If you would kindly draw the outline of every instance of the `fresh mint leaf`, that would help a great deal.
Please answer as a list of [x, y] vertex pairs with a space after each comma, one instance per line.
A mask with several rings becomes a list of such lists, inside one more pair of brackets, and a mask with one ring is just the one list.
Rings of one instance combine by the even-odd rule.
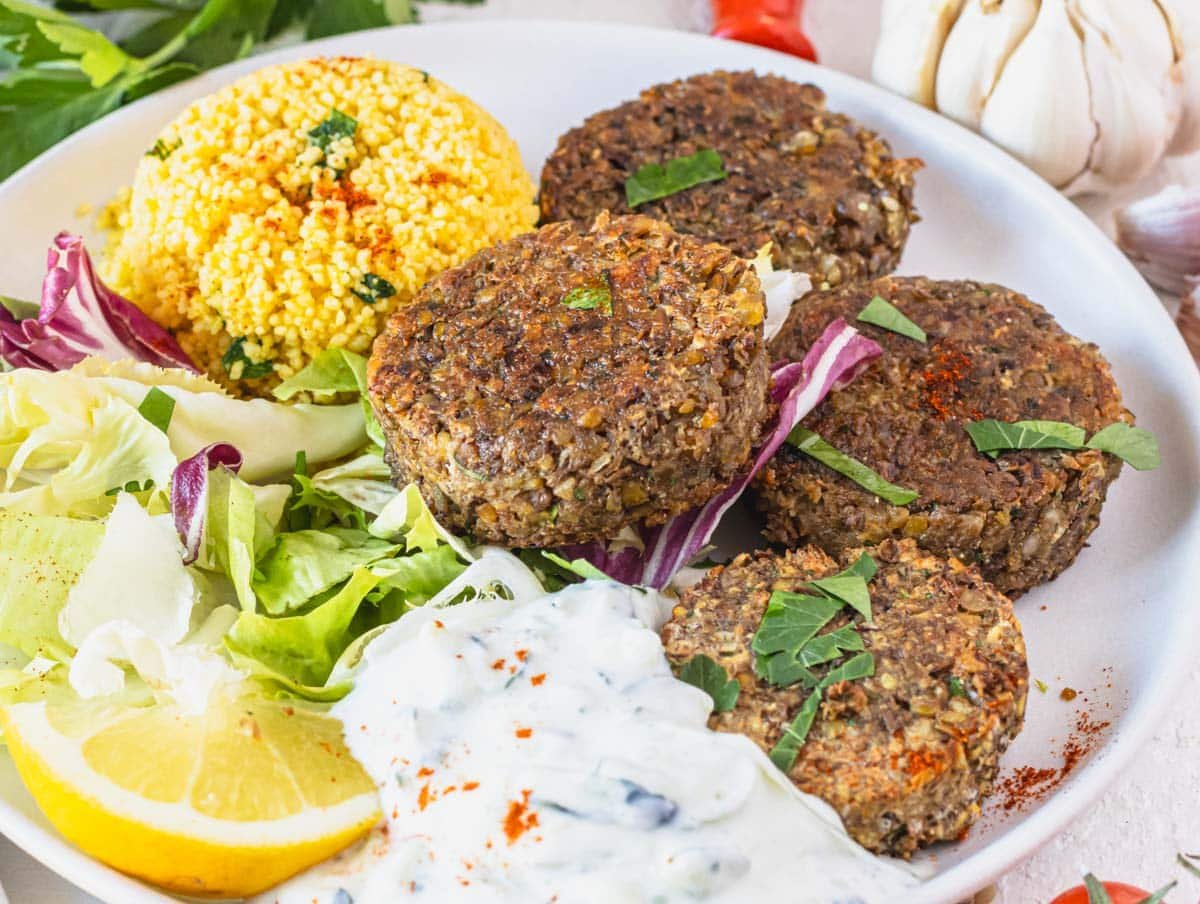
[[693, 657], [681, 666], [677, 675], [679, 679], [698, 688], [708, 694], [713, 699], [713, 708], [715, 712], [726, 712], [733, 709], [740, 693], [740, 686], [736, 680], [729, 677], [726, 669], [707, 656], [700, 654]]
[[607, 315], [612, 315], [612, 298], [611, 291], [607, 285], [586, 285], [573, 288], [562, 297], [561, 302], [565, 307], [576, 310], [599, 310]]
[[669, 196], [703, 183], [724, 180], [728, 175], [723, 166], [722, 158], [714, 149], [703, 149], [694, 154], [680, 157], [669, 161], [665, 164], [656, 163], [644, 165], [626, 180], [624, 187], [627, 205], [632, 209], [642, 204]]
[[144, 418], [166, 435], [172, 419], [175, 406], [175, 399], [157, 387], [152, 387], [138, 407], [138, 411]]
[[1097, 432], [1086, 444], [1088, 448], [1097, 449], [1116, 456], [1129, 464], [1136, 470], [1154, 470], [1162, 464], [1157, 438], [1150, 432], [1123, 422], [1116, 422]]
[[790, 433], [786, 441], [793, 447], [846, 477], [873, 494], [896, 506], [904, 506], [915, 500], [919, 494], [915, 491], [892, 484], [866, 465], [832, 446], [814, 432], [798, 425]]
[[821, 692], [815, 689], [807, 697], [790, 724], [786, 727], [782, 736], [772, 748], [769, 754], [771, 760], [784, 774], [790, 771], [817, 715], [821, 699]]
[[858, 321], [874, 325], [922, 343], [927, 342], [927, 335], [922, 329], [889, 302], [877, 294], [857, 316]]

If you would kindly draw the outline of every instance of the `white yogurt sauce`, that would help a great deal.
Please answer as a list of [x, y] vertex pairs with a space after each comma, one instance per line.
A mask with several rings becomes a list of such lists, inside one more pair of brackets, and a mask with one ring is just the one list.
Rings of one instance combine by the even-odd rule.
[[[834, 812], [819, 800], [796, 791], [748, 738], [708, 730], [708, 695], [673, 678], [656, 631], [662, 598], [615, 584], [588, 582], [549, 595], [515, 592], [516, 599], [486, 599], [411, 612], [369, 645], [354, 689], [333, 711], [344, 723], [348, 747], [378, 784], [386, 823], [362, 843], [261, 898], [282, 904], [377, 904], [412, 899], [422, 902], [575, 902], [780, 901], [819, 904], [890, 901], [917, 881], [909, 871], [867, 853], [848, 838]], [[484, 571], [503, 554], [491, 554], [468, 571]]]

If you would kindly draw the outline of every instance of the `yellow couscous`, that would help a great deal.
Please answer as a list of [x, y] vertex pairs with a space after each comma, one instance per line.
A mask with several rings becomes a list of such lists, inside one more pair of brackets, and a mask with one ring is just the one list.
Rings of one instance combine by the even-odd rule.
[[133, 186], [102, 217], [114, 234], [102, 270], [110, 284], [174, 333], [185, 350], [214, 377], [242, 394], [257, 394], [305, 365], [315, 354], [334, 346], [365, 353], [390, 310], [407, 302], [426, 279], [483, 248], [531, 228], [535, 222], [534, 187], [522, 165], [516, 145], [497, 121], [467, 98], [418, 69], [372, 58], [312, 59], [261, 70], [195, 103], [168, 126], [140, 163]]

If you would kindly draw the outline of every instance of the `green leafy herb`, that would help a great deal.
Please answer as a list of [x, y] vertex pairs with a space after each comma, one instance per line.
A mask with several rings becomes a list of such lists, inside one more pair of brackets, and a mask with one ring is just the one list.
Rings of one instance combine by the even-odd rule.
[[1041, 449], [1060, 449], [1074, 451], [1091, 448], [1117, 456], [1138, 470], [1153, 470], [1162, 464], [1157, 439], [1150, 432], [1123, 422], [1117, 422], [1102, 429], [1085, 442], [1086, 433], [1082, 428], [1069, 424], [1055, 421], [1031, 420], [1008, 423], [990, 419], [985, 419], [964, 425], [978, 451], [995, 458], [1003, 451]]
[[573, 288], [562, 297], [561, 302], [567, 308], [578, 310], [600, 310], [607, 315], [612, 315], [612, 298], [611, 291], [607, 285], [586, 285]]
[[179, 139], [172, 143], [168, 143], [161, 138], [157, 138], [151, 149], [146, 152], [145, 156], [152, 156], [164, 161], [176, 150], [181, 146], [182, 142]]
[[828, 596], [849, 606], [864, 616], [866, 623], [871, 625], [872, 621], [870, 598], [867, 582], [861, 575], [843, 572], [839, 574], [810, 582], [811, 586], [815, 587]]
[[948, 689], [950, 697], [968, 697], [967, 693], [962, 681], [956, 676], [951, 675], [947, 680]]
[[110, 497], [114, 497], [123, 492], [135, 494], [137, 493], [148, 492], [154, 489], [155, 483], [153, 479], [149, 478], [142, 482], [133, 479], [122, 486], [110, 488], [105, 492], [105, 496]]
[[809, 695], [779, 740], [771, 749], [769, 757], [776, 767], [786, 773], [791, 769], [799, 752], [805, 741], [817, 714], [821, 700], [821, 692], [815, 689]]
[[396, 289], [390, 282], [373, 273], [365, 273], [359, 285], [351, 289], [352, 293], [366, 304], [373, 304], [396, 295]]
[[585, 559], [579, 558], [568, 560], [554, 553], [543, 550], [540, 555], [560, 568], [585, 580], [600, 580], [607, 581], [612, 579]]
[[677, 674], [679, 679], [700, 689], [709, 695], [713, 701], [714, 712], [727, 712], [734, 708], [740, 692], [740, 686], [735, 679], [730, 679], [727, 670], [707, 656], [702, 654], [694, 656], [681, 666]]
[[874, 672], [874, 659], [872, 654], [868, 652], [862, 652], [834, 668], [820, 681], [820, 688], [826, 688], [843, 681], [850, 681], [872, 676]]
[[164, 433], [167, 433], [172, 419], [175, 407], [175, 399], [157, 387], [152, 387], [138, 408], [138, 412], [148, 421]]
[[751, 646], [753, 651], [761, 656], [791, 650], [796, 652], [830, 622], [843, 606], [842, 601], [818, 596], [776, 591], [771, 596], [759, 627], [754, 636]]
[[797, 663], [804, 668], [811, 668], [834, 660], [847, 652], [861, 651], [865, 649], [862, 637], [852, 625], [846, 625], [838, 629], [815, 637], [802, 646], [796, 656]]
[[1088, 448], [1097, 449], [1119, 457], [1137, 470], [1153, 470], [1160, 466], [1161, 458], [1156, 437], [1148, 431], [1122, 422], [1116, 422], [1097, 432], [1087, 443]]
[[275, 366], [269, 361], [255, 362], [247, 354], [244, 347], [247, 341], [247, 337], [240, 337], [233, 341], [222, 357], [221, 363], [230, 378], [234, 380], [257, 379], [265, 377], [273, 372]]
[[310, 143], [326, 153], [336, 141], [355, 135], [358, 123], [355, 119], [333, 107], [328, 117], [307, 133]]
[[1048, 689], [1048, 685], [1040, 679], [1035, 679], [1035, 685], [1038, 691], [1043, 694], [1047, 693]]
[[[0, 179], [73, 132], [125, 104], [198, 73], [248, 55], [257, 46], [289, 29], [302, 30], [310, 39], [416, 20], [412, 0], [84, 0], [56, 5], [89, 13], [86, 23], [63, 12], [23, 0], [0, 0], [0, 132], [6, 139], [0, 146]], [[105, 36], [105, 31], [118, 31], [130, 14], [125, 10], [137, 10], [136, 29], [117, 43]], [[150, 152], [161, 158], [173, 148], [158, 145]]]
[[704, 149], [693, 154], [668, 161], [665, 165], [656, 163], [644, 165], [625, 181], [626, 202], [631, 209], [647, 202], [669, 196], [703, 183], [723, 180], [728, 177], [720, 155], [713, 149]]
[[923, 330], [890, 303], [877, 294], [858, 315], [856, 320], [874, 325], [922, 343], [927, 342], [927, 335]]
[[919, 497], [917, 492], [890, 483], [866, 465], [838, 450], [824, 440], [816, 433], [801, 426], [796, 426], [789, 435], [787, 441], [792, 446], [846, 477], [873, 494], [896, 506], [905, 506]]

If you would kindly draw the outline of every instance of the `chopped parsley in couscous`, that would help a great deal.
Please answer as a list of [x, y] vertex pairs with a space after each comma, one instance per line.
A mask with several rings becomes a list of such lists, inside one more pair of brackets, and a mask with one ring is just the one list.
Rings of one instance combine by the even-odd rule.
[[535, 222], [534, 187], [522, 165], [516, 145], [497, 121], [467, 98], [418, 69], [372, 58], [311, 59], [263, 69], [197, 102], [171, 123], [142, 159], [133, 186], [109, 208], [103, 222], [114, 232], [102, 273], [110, 284], [174, 333], [181, 345], [209, 374], [240, 394], [261, 394], [330, 346], [366, 353], [390, 310], [406, 303], [428, 278], [494, 243], [530, 229]]

